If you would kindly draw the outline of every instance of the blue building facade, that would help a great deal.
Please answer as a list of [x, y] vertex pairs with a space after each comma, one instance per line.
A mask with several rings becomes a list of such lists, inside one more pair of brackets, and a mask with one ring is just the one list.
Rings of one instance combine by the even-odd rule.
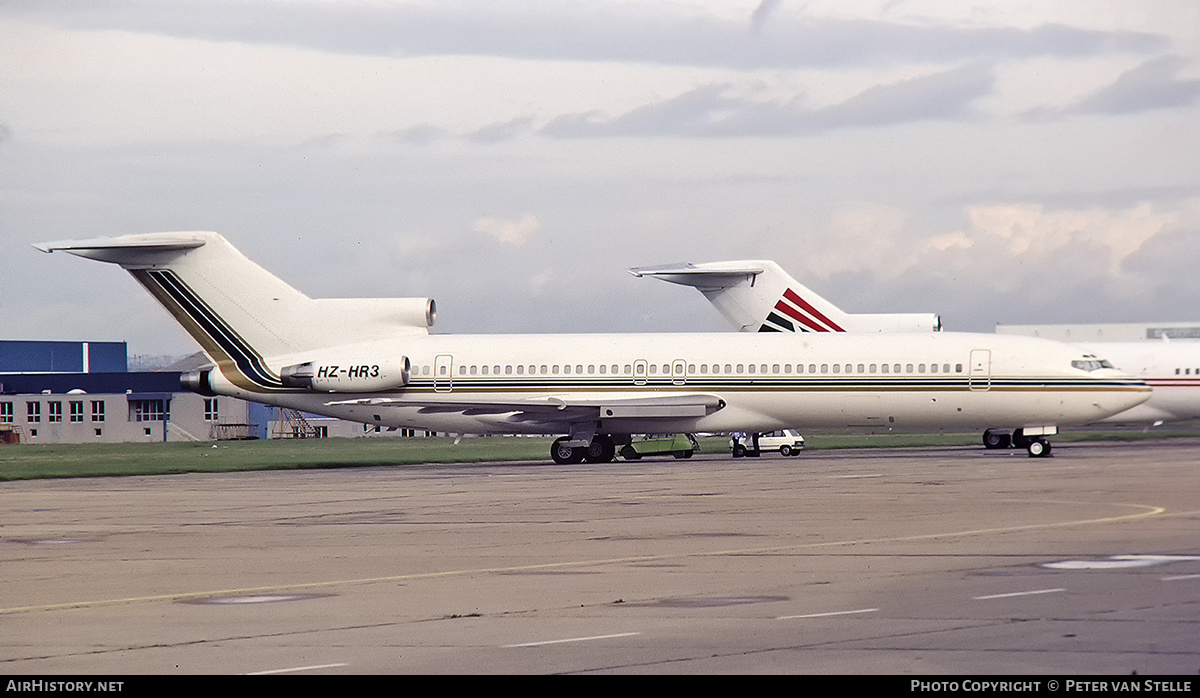
[[0, 340], [0, 373], [125, 373], [129, 368], [126, 342], [27, 341], [19, 340]]

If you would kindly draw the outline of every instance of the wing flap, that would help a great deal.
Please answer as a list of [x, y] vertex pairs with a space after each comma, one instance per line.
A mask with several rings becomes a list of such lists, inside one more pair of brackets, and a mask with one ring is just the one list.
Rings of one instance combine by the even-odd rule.
[[517, 419], [539, 421], [573, 422], [591, 419], [657, 419], [699, 418], [723, 408], [726, 402], [718, 396], [707, 394], [678, 394], [666, 396], [644, 397], [604, 397], [565, 395], [552, 395], [520, 400], [481, 401], [477, 400], [433, 399], [422, 397], [373, 397], [327, 402], [329, 406], [356, 405], [416, 407], [421, 414], [457, 413], [472, 416], [511, 414]]

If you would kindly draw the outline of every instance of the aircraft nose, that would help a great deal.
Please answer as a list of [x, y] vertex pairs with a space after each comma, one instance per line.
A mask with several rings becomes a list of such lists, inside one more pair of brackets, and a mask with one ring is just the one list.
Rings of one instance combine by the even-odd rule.
[[1149, 400], [1152, 395], [1152, 388], [1140, 379], [1122, 375], [1121, 377], [1112, 379], [1113, 389], [1105, 393], [1103, 397], [1096, 401], [1096, 407], [1106, 412], [1106, 416], [1111, 416], [1132, 408]]

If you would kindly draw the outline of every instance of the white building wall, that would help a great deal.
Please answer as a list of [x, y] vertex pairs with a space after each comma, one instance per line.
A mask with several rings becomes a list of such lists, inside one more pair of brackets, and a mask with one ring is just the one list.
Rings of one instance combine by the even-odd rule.
[[1200, 321], [1193, 322], [1169, 322], [1147, 323], [1051, 325], [996, 325], [997, 334], [1010, 334], [1039, 337], [1064, 342], [1128, 342], [1161, 340], [1164, 336], [1170, 339], [1200, 339]]
[[[113, 443], [179, 441], [213, 441], [228, 438], [247, 438], [266, 433], [269, 439], [290, 431], [290, 425], [280, 425], [278, 409], [251, 410], [251, 403], [228, 397], [209, 398], [189, 392], [170, 393], [169, 419], [166, 423], [133, 403], [152, 396], [133, 394], [68, 394], [0, 395], [0, 433], [15, 427], [22, 443]], [[432, 435], [424, 431], [380, 429], [355, 422], [309, 416], [308, 421], [311, 426], [318, 427], [321, 437], [406, 437]], [[271, 416], [265, 425], [255, 423], [264, 413]]]

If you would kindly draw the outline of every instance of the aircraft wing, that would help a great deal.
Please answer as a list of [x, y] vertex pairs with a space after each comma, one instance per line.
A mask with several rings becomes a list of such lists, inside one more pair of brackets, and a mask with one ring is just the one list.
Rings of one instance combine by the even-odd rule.
[[726, 401], [714, 395], [697, 393], [649, 397], [636, 397], [563, 394], [539, 396], [523, 400], [501, 400], [495, 401], [457, 400], [449, 396], [444, 399], [417, 397], [372, 397], [330, 402], [326, 405], [371, 405], [416, 408], [420, 414], [457, 413], [470, 416], [509, 414], [511, 420], [556, 423], [570, 423], [603, 419], [664, 419], [699, 418], [723, 408]]

